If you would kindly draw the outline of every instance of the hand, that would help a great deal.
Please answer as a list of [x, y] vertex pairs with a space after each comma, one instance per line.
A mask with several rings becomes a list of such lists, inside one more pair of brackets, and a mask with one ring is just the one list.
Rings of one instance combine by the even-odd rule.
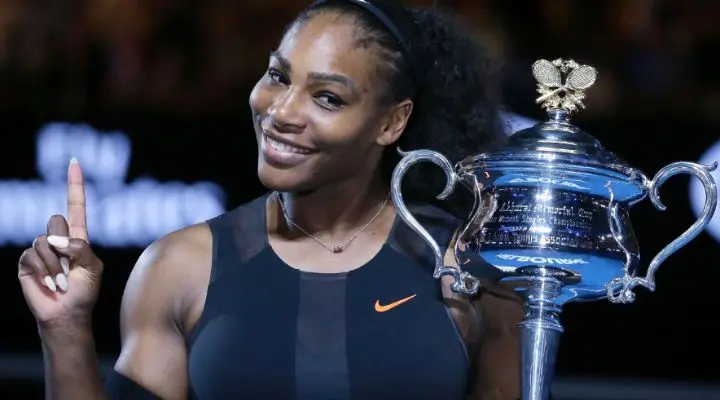
[[55, 215], [50, 218], [47, 225], [47, 234], [37, 237], [34, 241], [32, 247], [25, 250], [19, 260], [18, 276], [26, 302], [42, 328], [66, 327], [81, 323], [89, 323], [94, 305], [97, 299], [103, 266], [102, 262], [94, 253], [89, 245], [86, 218], [85, 194], [82, 171], [77, 161], [73, 159], [68, 167], [67, 221], [62, 215]]

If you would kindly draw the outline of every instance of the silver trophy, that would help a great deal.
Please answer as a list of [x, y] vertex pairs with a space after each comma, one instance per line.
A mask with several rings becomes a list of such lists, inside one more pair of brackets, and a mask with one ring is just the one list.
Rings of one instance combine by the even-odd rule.
[[[557, 59], [553, 61], [539, 60], [531, 66], [541, 96], [536, 99], [548, 113], [548, 120], [512, 135], [501, 149], [468, 157], [453, 166], [444, 155], [429, 150], [401, 151], [402, 158], [392, 176], [391, 193], [400, 217], [430, 245], [435, 255], [434, 278], [450, 275], [456, 279], [451, 289], [460, 294], [473, 295], [479, 290], [480, 280], [468, 272], [478, 259], [502, 272], [502, 281], [517, 281], [518, 291], [526, 301], [525, 319], [519, 326], [522, 331], [522, 400], [545, 400], [549, 398], [560, 336], [563, 330], [559, 317], [563, 305], [572, 301], [593, 301], [607, 298], [612, 303], [628, 303], [634, 300], [633, 288], [640, 285], [651, 291], [655, 289], [654, 275], [661, 263], [699, 234], [710, 221], [717, 206], [717, 188], [711, 173], [718, 166], [686, 162], [676, 162], [664, 167], [651, 180], [640, 171], [626, 164], [604, 148], [597, 140], [570, 123], [569, 114], [584, 106], [585, 90], [594, 84], [597, 74], [595, 68], [568, 60]], [[432, 162], [444, 170], [447, 180], [439, 199], [446, 199], [460, 182], [474, 195], [475, 202], [472, 210], [459, 231], [454, 247], [458, 267], [444, 266], [441, 248], [408, 210], [400, 190], [403, 177], [412, 165], [424, 161]], [[644, 277], [638, 276], [639, 248], [629, 217], [630, 207], [649, 196], [654, 207], [665, 210], [657, 191], [667, 179], [678, 174], [690, 174], [701, 180], [706, 195], [704, 207], [697, 221], [653, 258]]]

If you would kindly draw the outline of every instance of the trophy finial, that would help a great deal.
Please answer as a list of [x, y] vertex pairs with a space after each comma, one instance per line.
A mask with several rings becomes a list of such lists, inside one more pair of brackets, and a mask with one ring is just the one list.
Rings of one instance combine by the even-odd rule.
[[[597, 72], [594, 67], [587, 65], [581, 65], [572, 60], [557, 59], [552, 61], [542, 59], [535, 62], [532, 66], [532, 72], [538, 84], [538, 91], [541, 95], [536, 99], [536, 103], [542, 103], [542, 107], [547, 111], [554, 110], [563, 110], [568, 114], [580, 108], [585, 108], [582, 101], [585, 97], [584, 91], [591, 87], [595, 82], [597, 77]], [[565, 73], [565, 81], [561, 78]]]

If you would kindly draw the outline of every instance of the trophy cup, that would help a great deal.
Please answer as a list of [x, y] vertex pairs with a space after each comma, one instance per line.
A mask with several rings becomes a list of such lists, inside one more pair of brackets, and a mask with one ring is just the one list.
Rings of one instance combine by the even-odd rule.
[[[540, 95], [536, 101], [549, 113], [546, 121], [512, 135], [501, 149], [468, 157], [453, 166], [444, 155], [429, 150], [401, 151], [402, 158], [392, 176], [391, 195], [401, 218], [431, 246], [435, 257], [435, 279], [447, 275], [454, 277], [453, 292], [471, 296], [479, 290], [480, 280], [469, 272], [478, 258], [503, 272], [501, 281], [521, 281], [517, 290], [525, 300], [526, 314], [521, 325], [522, 356], [521, 362], [522, 400], [545, 400], [549, 398], [559, 341], [563, 328], [559, 317], [563, 304], [574, 301], [594, 301], [607, 298], [612, 303], [628, 303], [634, 300], [633, 288], [641, 285], [651, 291], [655, 289], [654, 274], [661, 263], [699, 234], [713, 217], [717, 203], [717, 187], [710, 172], [717, 168], [717, 162], [711, 165], [688, 162], [675, 162], [664, 167], [651, 179], [607, 150], [594, 138], [570, 123], [570, 113], [584, 107], [585, 90], [594, 84], [598, 73], [593, 67], [566, 60], [537, 60], [532, 67]], [[442, 168], [447, 178], [445, 187], [438, 199], [446, 199], [460, 182], [474, 195], [475, 205], [458, 233], [454, 249], [458, 268], [444, 265], [440, 247], [407, 209], [400, 189], [404, 174], [412, 165], [422, 161], [429, 161]], [[658, 253], [650, 262], [645, 277], [638, 276], [639, 249], [629, 218], [630, 207], [648, 196], [655, 207], [664, 210], [658, 191], [667, 179], [678, 174], [689, 174], [701, 180], [706, 195], [704, 207], [698, 219], [682, 234]]]

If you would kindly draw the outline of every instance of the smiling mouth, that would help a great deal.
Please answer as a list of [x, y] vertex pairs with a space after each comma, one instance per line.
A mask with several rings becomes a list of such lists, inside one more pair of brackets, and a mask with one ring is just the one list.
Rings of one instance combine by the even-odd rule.
[[311, 154], [312, 150], [300, 147], [277, 141], [264, 134], [263, 135], [263, 140], [271, 147], [277, 151], [285, 153], [291, 153], [304, 155]]

